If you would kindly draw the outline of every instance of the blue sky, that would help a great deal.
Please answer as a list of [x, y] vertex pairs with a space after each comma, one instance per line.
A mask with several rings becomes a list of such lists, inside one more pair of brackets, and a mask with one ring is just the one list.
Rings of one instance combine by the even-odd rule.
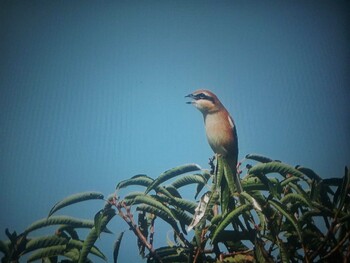
[[[100, 191], [107, 195], [113, 192], [118, 182], [139, 173], [145, 173], [153, 177], [168, 169], [181, 164], [193, 162], [205, 167], [212, 152], [206, 141], [201, 114], [191, 106], [185, 104], [184, 96], [198, 88], [207, 88], [216, 93], [236, 121], [241, 159], [248, 153], [259, 153], [294, 165], [298, 164], [312, 168], [323, 177], [343, 176], [344, 165], [350, 165], [349, 57], [350, 53], [349, 3], [336, 1], [78, 1], [0, 1], [0, 85], [1, 89], [0, 104], [0, 172], [0, 197], [2, 201], [0, 221], [0, 238], [4, 238], [4, 228], [20, 232], [33, 221], [46, 216], [53, 204], [69, 194], [90, 190]], [[121, 262], [140, 262], [132, 234], [128, 232], [121, 248]], [[62, 211], [84, 217], [92, 217], [103, 204], [97, 201], [75, 209]], [[104, 235], [101, 240], [102, 248], [108, 257], [115, 237]], [[128, 227], [116, 218], [109, 227], [116, 233]], [[159, 240], [163, 238], [163, 232], [159, 231]]]

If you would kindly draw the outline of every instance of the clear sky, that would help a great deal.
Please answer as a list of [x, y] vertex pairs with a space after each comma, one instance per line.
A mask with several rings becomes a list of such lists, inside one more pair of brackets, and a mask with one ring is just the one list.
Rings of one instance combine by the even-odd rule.
[[[185, 104], [184, 96], [199, 88], [207, 88], [217, 94], [236, 122], [239, 141], [240, 159], [249, 153], [259, 153], [294, 165], [298, 164], [312, 168], [322, 177], [343, 176], [344, 165], [350, 165], [350, 64], [350, 9], [348, 3], [339, 1], [0, 1], [0, 160], [1, 240], [5, 237], [4, 228], [20, 232], [33, 221], [46, 216], [53, 204], [62, 198], [73, 193], [90, 190], [100, 191], [107, 195], [113, 192], [118, 182], [139, 173], [155, 177], [165, 170], [181, 164], [194, 162], [205, 168], [212, 153], [206, 141], [201, 114], [191, 106]], [[127, 231], [120, 253], [120, 262], [140, 262], [133, 235]], [[93, 202], [72, 210], [66, 209], [62, 213], [90, 218], [104, 205], [100, 202]], [[102, 235], [100, 244], [110, 260], [114, 236]], [[115, 234], [128, 227], [117, 217], [109, 226]], [[157, 232], [155, 239], [162, 239], [166, 230]]]

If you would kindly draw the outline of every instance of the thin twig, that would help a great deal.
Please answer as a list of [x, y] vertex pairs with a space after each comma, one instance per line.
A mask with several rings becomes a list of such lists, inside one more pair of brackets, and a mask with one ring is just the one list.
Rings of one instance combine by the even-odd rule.
[[[160, 263], [162, 263], [162, 260], [153, 248], [151, 244], [149, 243], [140, 230], [135, 223], [133, 219], [133, 216], [130, 210], [130, 207], [126, 206], [125, 202], [120, 202], [116, 204], [118, 211], [119, 216], [128, 224], [130, 228], [138, 238], [145, 246], [150, 252], [152, 256], [153, 255], [154, 255]], [[123, 213], [122, 208], [126, 209], [127, 214]]]
[[350, 236], [350, 232], [348, 233], [347, 233], [341, 241], [327, 254], [322, 258], [321, 257], [321, 261], [323, 259], [325, 259], [329, 257], [341, 247], [347, 240]]

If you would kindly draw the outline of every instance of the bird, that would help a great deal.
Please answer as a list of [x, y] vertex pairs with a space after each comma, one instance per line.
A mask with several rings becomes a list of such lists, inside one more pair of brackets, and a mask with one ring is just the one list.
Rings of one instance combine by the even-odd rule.
[[[197, 108], [203, 115], [207, 140], [214, 153], [225, 158], [232, 172], [235, 185], [238, 193], [243, 191], [237, 171], [238, 153], [238, 139], [236, 126], [234, 121], [227, 110], [215, 94], [209, 90], [203, 89], [199, 89], [184, 97], [190, 98], [192, 100], [185, 103], [191, 104]], [[227, 185], [221, 185], [221, 188], [227, 188]]]

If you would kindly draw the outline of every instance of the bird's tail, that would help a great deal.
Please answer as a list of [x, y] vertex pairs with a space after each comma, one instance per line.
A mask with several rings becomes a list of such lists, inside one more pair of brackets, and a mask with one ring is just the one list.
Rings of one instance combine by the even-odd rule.
[[238, 161], [237, 158], [228, 158], [226, 159], [230, 168], [232, 175], [236, 190], [239, 194], [243, 191], [242, 185], [241, 184], [239, 175], [238, 171], [237, 166]]
[[[223, 175], [222, 178], [220, 186], [221, 190], [221, 206], [223, 213], [225, 213], [231, 211], [235, 208], [235, 200], [233, 196], [233, 195], [236, 191], [239, 195], [243, 190], [240, 180], [239, 175], [236, 168], [237, 160], [230, 160], [225, 158], [222, 163], [220, 164], [225, 166], [226, 164], [226, 169], [221, 169], [222, 172], [223, 170], [224, 176]], [[241, 198], [239, 198], [241, 203], [243, 203], [242, 202]], [[218, 165], [220, 165], [219, 163], [218, 161]]]

